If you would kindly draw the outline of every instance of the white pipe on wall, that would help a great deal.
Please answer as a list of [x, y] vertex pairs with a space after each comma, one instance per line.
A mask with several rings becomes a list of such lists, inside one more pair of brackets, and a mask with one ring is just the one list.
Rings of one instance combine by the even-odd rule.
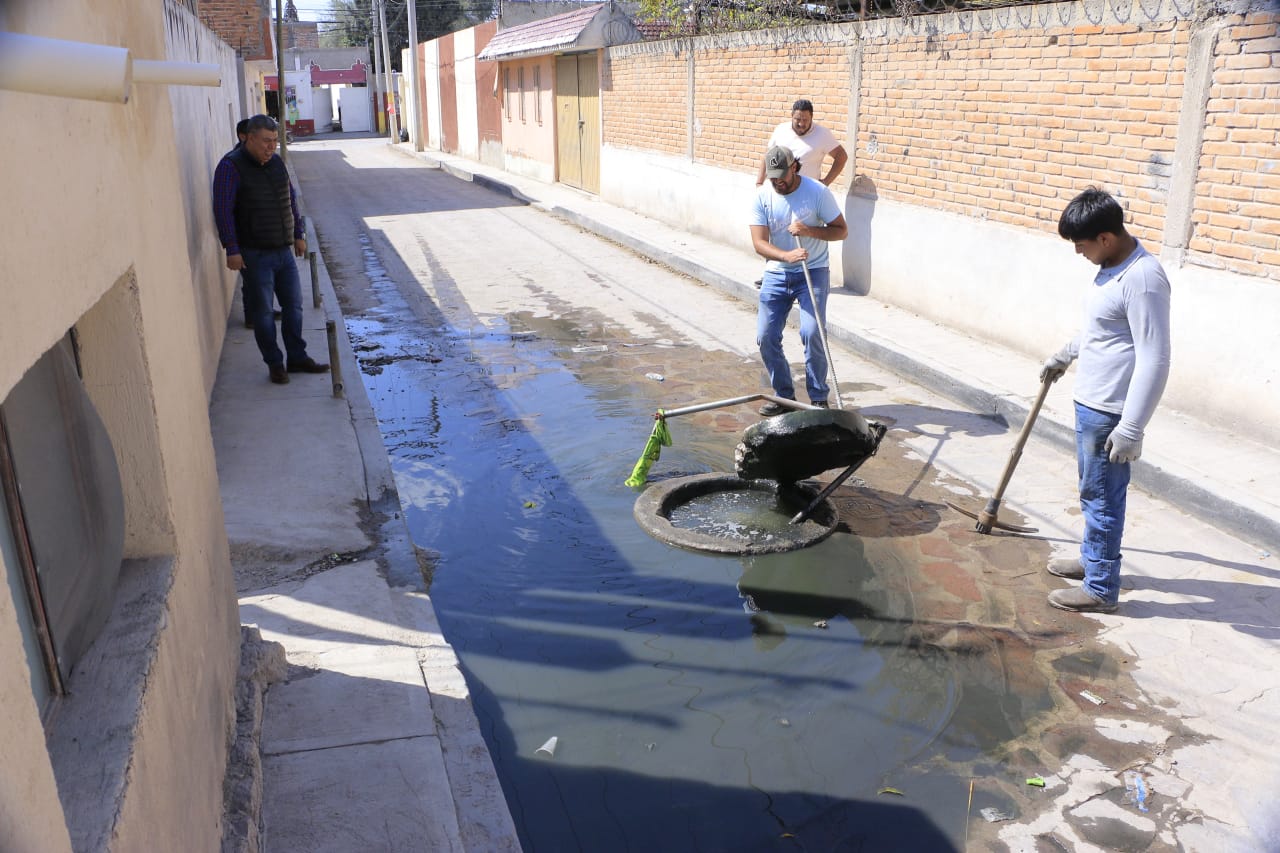
[[134, 60], [132, 65], [133, 69], [133, 82], [144, 83], [217, 87], [221, 86], [221, 71], [218, 65], [210, 63], [198, 63], [148, 60]]
[[131, 67], [128, 49], [53, 39], [0, 31], [0, 88], [38, 94], [121, 103], [127, 103], [131, 88]]
[[127, 104], [133, 82], [143, 83], [216, 87], [221, 85], [220, 67], [215, 64], [145, 60], [132, 60], [126, 48], [52, 39], [16, 33], [0, 32], [0, 89], [44, 95]]

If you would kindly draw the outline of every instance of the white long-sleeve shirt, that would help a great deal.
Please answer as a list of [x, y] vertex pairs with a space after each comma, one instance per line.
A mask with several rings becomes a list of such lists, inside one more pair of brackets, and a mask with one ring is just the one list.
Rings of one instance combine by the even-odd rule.
[[1117, 429], [1127, 438], [1140, 441], [1167, 383], [1171, 358], [1170, 303], [1171, 289], [1166, 275], [1159, 261], [1140, 245], [1119, 265], [1100, 269], [1086, 302], [1083, 329], [1071, 345], [1079, 360], [1073, 399], [1089, 408], [1122, 415]]

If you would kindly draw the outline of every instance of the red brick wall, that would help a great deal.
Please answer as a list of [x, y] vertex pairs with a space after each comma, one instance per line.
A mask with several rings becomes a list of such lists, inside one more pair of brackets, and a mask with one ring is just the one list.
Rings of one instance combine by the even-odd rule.
[[1133, 219], [1134, 232], [1142, 240], [1160, 244], [1175, 142], [1189, 31], [1186, 24], [1167, 23], [1140, 30], [1136, 24], [987, 32], [876, 41], [866, 44], [863, 63], [857, 170], [874, 182], [879, 197], [1038, 230], [1056, 222], [1065, 203], [1084, 186], [1095, 183], [1118, 195]]
[[607, 66], [608, 81], [601, 87], [603, 144], [641, 148], [678, 156], [687, 153], [688, 141], [687, 118], [687, 62], [684, 57], [665, 50], [631, 56], [623, 60], [613, 59]]
[[[1091, 23], [1085, 6], [1062, 4], [1059, 10], [1027, 5], [989, 18], [979, 13], [868, 24], [862, 32], [857, 146], [846, 139], [851, 51], [857, 44], [856, 28], [814, 27], [812, 41], [791, 43], [798, 31], [774, 31], [743, 38], [710, 37], [626, 46], [609, 51], [611, 86], [603, 92], [604, 143], [688, 157], [688, 55], [694, 54], [695, 161], [752, 173], [771, 128], [787, 116], [790, 101], [801, 96], [815, 101], [818, 122], [831, 128], [851, 152], [856, 170], [880, 198], [1051, 233], [1065, 202], [1086, 185], [1097, 184], [1116, 194], [1131, 215], [1133, 232], [1156, 251], [1163, 241], [1192, 28], [1188, 20], [1147, 20], [1135, 10], [1125, 23]], [[1280, 13], [1269, 11], [1228, 18], [1216, 45], [1187, 261], [1280, 280]], [[951, 19], [950, 31], [928, 22]], [[840, 183], [847, 186], [854, 170], [847, 170]]]
[[1272, 12], [1242, 18], [1236, 15], [1220, 36], [1215, 49], [1213, 80], [1210, 88], [1188, 258], [1194, 262], [1280, 279], [1280, 13]]
[[245, 59], [270, 58], [272, 54], [266, 13], [259, 0], [200, 0], [198, 4], [198, 15], [200, 20], [236, 51], [238, 56]]
[[695, 96], [698, 131], [695, 135], [694, 157], [700, 162], [755, 172], [764, 154], [768, 137], [778, 124], [789, 119], [791, 104], [800, 97], [814, 101], [816, 122], [830, 128], [843, 144], [847, 122], [849, 71], [846, 46], [817, 43], [805, 43], [779, 47], [749, 47], [695, 51], [697, 66]]

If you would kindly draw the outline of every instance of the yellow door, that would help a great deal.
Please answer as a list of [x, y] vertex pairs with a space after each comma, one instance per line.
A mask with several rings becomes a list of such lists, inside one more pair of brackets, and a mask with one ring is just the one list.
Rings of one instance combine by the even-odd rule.
[[578, 94], [578, 83], [577, 60], [574, 55], [556, 57], [555, 83], [558, 177], [560, 181], [573, 186], [581, 186], [581, 166]]
[[557, 162], [560, 182], [595, 193], [599, 192], [600, 120], [598, 63], [595, 54], [577, 54], [556, 57]]
[[580, 188], [595, 193], [599, 193], [601, 127], [600, 120], [599, 75], [596, 55], [578, 55], [578, 86], [581, 170]]

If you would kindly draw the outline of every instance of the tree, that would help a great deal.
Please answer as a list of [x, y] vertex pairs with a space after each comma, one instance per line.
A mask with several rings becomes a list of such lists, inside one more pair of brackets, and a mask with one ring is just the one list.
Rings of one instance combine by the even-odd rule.
[[[425, 42], [490, 19], [494, 13], [494, 0], [415, 0], [419, 42]], [[328, 47], [355, 46], [373, 48], [373, 40], [379, 31], [375, 29], [373, 0], [330, 0], [330, 21], [321, 29], [321, 45]], [[400, 71], [400, 52], [409, 46], [407, 0], [385, 0], [385, 13], [391, 57], [390, 63], [393, 70]]]

